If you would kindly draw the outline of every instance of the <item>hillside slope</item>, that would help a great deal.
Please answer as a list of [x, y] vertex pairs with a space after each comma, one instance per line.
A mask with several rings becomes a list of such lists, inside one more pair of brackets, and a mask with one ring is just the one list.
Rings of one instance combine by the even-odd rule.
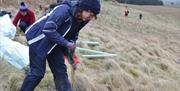
[[[123, 16], [124, 5], [119, 4], [115, 2], [103, 2], [103, 6], [102, 11], [100, 15], [97, 20], [92, 21], [81, 31], [79, 40], [90, 40], [100, 42], [100, 46], [93, 47], [85, 45], [78, 45], [81, 47], [89, 48], [104, 51], [114, 53], [118, 55], [115, 57], [110, 57], [102, 59], [87, 59], [79, 57], [80, 63], [77, 70], [76, 74], [76, 78], [77, 84], [76, 91], [179, 91], [180, 81], [180, 64], [175, 63], [180, 57], [180, 25], [179, 27], [180, 22], [177, 17], [170, 17], [162, 14], [169, 14], [163, 12], [159, 7], [159, 13], [153, 11], [146, 11], [146, 9], [153, 9], [157, 7], [144, 8], [140, 8], [140, 6], [133, 6], [129, 5], [130, 14], [128, 18]], [[22, 71], [15, 70], [15, 69], [8, 65], [3, 62], [0, 66], [1, 71], [0, 78], [2, 82], [0, 86], [0, 91], [16, 91], [22, 82], [24, 76]], [[46, 75], [37, 88], [36, 91], [55, 91], [51, 73], [48, 68]], [[143, 20], [138, 20], [138, 15], [140, 12], [143, 13]], [[174, 10], [179, 10], [175, 8]]]

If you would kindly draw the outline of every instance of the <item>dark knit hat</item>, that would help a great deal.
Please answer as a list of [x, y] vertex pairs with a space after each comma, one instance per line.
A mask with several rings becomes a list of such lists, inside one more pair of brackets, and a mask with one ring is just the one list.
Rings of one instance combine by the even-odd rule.
[[79, 0], [79, 8], [80, 8], [84, 10], [89, 10], [93, 12], [95, 14], [99, 14], [101, 9], [100, 1], [98, 0]]
[[19, 10], [20, 8], [20, 11], [24, 12], [28, 11], [28, 6], [23, 2], [21, 2], [20, 5]]

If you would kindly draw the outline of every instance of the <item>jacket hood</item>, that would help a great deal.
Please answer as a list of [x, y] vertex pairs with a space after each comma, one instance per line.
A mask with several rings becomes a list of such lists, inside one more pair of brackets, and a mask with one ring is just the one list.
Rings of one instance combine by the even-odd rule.
[[78, 4], [78, 0], [63, 0], [62, 4], [66, 4], [71, 7], [77, 6]]
[[65, 0], [61, 3], [64, 4], [65, 4], [69, 6], [70, 8], [70, 12], [73, 16], [78, 6], [78, 0]]

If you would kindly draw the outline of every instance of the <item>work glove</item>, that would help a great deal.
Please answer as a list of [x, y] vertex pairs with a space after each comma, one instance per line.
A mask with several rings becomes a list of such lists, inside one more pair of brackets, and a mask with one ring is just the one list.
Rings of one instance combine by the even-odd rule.
[[75, 43], [71, 42], [70, 41], [67, 45], [68, 49], [71, 49], [71, 51], [75, 51], [76, 45]]

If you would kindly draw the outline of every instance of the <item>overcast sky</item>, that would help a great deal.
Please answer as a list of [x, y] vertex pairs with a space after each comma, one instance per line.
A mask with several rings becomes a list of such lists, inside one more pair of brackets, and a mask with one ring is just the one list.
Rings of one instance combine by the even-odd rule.
[[180, 0], [161, 0], [164, 1], [170, 1], [173, 2], [171, 1], [176, 2], [180, 2]]

